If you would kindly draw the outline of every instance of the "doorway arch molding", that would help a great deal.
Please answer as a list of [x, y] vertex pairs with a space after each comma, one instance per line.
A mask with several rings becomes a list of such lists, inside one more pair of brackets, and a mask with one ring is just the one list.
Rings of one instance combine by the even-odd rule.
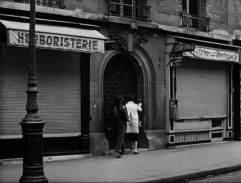
[[117, 50], [115, 50], [107, 51], [101, 63], [99, 71], [99, 82], [98, 80], [99, 86], [99, 111], [99, 120], [100, 122], [103, 126], [101, 126], [102, 131], [104, 131], [104, 115], [103, 109], [104, 105], [104, 90], [103, 86], [104, 80], [104, 73], [107, 65], [111, 59], [115, 56], [119, 54], [123, 54], [129, 58], [131, 58], [131, 61], [134, 61], [133, 65], [137, 72], [141, 72], [143, 79], [144, 101], [143, 99], [145, 127], [144, 125], [145, 130], [155, 130], [155, 126], [156, 106], [155, 93], [156, 89], [155, 85], [156, 81], [155, 76], [155, 71], [151, 60], [149, 56], [142, 47], [138, 46], [134, 48], [133, 52], [125, 52]]

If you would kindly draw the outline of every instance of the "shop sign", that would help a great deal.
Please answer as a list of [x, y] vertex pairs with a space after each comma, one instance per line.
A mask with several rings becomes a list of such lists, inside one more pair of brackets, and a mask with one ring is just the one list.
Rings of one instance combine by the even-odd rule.
[[199, 58], [204, 59], [214, 60], [221, 61], [234, 62], [239, 63], [239, 53], [237, 52], [235, 52], [223, 50], [209, 48], [199, 47], [200, 46], [195, 46], [195, 50], [190, 52], [184, 52], [183, 55], [184, 56]]
[[[97, 52], [104, 53], [104, 40], [95, 39], [82, 37], [73, 36], [56, 34], [44, 33], [40, 32], [36, 32], [35, 34], [36, 42], [36, 47], [39, 48], [52, 49], [68, 51], [85, 52]], [[12, 46], [27, 47], [29, 46], [29, 33], [28, 31], [16, 30], [7, 30], [9, 31], [8, 36], [8, 45]]]

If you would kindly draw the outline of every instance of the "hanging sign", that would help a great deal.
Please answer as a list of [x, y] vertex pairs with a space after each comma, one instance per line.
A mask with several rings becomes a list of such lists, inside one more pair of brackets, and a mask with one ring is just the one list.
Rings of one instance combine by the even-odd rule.
[[171, 58], [171, 60], [174, 66], [180, 66], [182, 63], [182, 56], [179, 56]]
[[183, 56], [199, 58], [204, 59], [220, 61], [234, 62], [239, 63], [239, 54], [238, 52], [222, 50], [211, 48], [207, 48], [203, 47], [195, 46], [195, 50], [190, 52], [185, 52], [184, 51]]
[[195, 45], [191, 43], [192, 44], [182, 44], [178, 43], [180, 44], [174, 44], [174, 45], [170, 54], [170, 56], [176, 56], [178, 54], [182, 54], [180, 53], [194, 51], [195, 49]]
[[[86, 52], [97, 52], [104, 53], [104, 40], [90, 38], [73, 36], [68, 35], [56, 34], [44, 33], [40, 32], [36, 32], [35, 34], [36, 42], [36, 48], [43, 48], [61, 50], [67, 51]], [[8, 45], [12, 46], [27, 47], [29, 46], [29, 33], [28, 31], [20, 30], [7, 30], [9, 31], [8, 36]]]

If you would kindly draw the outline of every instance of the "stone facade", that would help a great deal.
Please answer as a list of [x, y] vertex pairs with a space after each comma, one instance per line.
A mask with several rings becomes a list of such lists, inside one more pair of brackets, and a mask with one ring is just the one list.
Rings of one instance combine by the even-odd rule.
[[156, 1], [157, 5], [156, 3], [156, 8], [157, 12], [165, 13], [166, 14], [179, 15], [182, 11], [182, 0], [158, 0]]
[[212, 22], [216, 22], [217, 23], [227, 25], [228, 19], [228, 5], [226, 0], [207, 0], [206, 4], [207, 12], [207, 16], [210, 17], [210, 21]]
[[[143, 129], [141, 135], [140, 146], [145, 148], [154, 149], [166, 148], [167, 138], [167, 133], [169, 126], [169, 85], [170, 73], [169, 67], [168, 48], [167, 37], [172, 35], [211, 41], [218, 43], [222, 42], [228, 45], [234, 36], [239, 39], [241, 34], [240, 30], [241, 26], [241, 4], [240, 0], [233, 2], [229, 0], [206, 0], [206, 15], [210, 20], [210, 27], [209, 32], [202, 31], [194, 29], [182, 28], [182, 18], [179, 14], [183, 11], [182, 4], [182, 0], [147, 0], [147, 5], [150, 6], [150, 16], [151, 22], [147, 22], [119, 16], [109, 16], [108, 1], [104, 0], [65, 0], [65, 9], [59, 9], [37, 6], [38, 18], [47, 18], [62, 21], [66, 21], [73, 26], [77, 26], [77, 24], [93, 24], [97, 30], [107, 37], [122, 44], [123, 47], [116, 49], [106, 49], [105, 54], [90, 53], [90, 112], [92, 119], [89, 124], [91, 154], [95, 155], [99, 155], [109, 148], [109, 143], [106, 137], [105, 128], [107, 121], [105, 110], [105, 94], [106, 90], [104, 86], [107, 65], [119, 60], [115, 58], [125, 58], [132, 66], [137, 78], [136, 85], [136, 93], [143, 101]], [[15, 3], [8, 1], [0, 1], [0, 8], [7, 14], [14, 14], [15, 10], [19, 10], [18, 15], [27, 16], [29, 5], [22, 3]], [[116, 35], [112, 35], [116, 30]], [[51, 138], [51, 134], [47, 137]]]
[[235, 25], [236, 29], [239, 29], [240, 31], [241, 27], [241, 1], [240, 0], [236, 0], [235, 3], [234, 9], [235, 19]]

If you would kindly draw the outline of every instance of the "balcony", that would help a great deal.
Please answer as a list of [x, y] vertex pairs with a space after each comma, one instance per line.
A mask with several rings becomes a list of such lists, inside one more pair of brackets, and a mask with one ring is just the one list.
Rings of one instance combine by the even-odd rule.
[[109, 0], [108, 7], [108, 15], [132, 19], [133, 20], [138, 20], [143, 21], [150, 22], [150, 6], [148, 6], [140, 4], [136, 4], [136, 3], [132, 1], [118, 0]]
[[[36, 0], [36, 4], [40, 6], [43, 6], [55, 8], [63, 9], [65, 8], [64, 1], [65, 0]], [[29, 4], [30, 2], [30, 0], [8, 0], [12, 2], [24, 3]]]
[[189, 14], [181, 13], [182, 19], [182, 25], [180, 26], [185, 27], [189, 29], [194, 29], [206, 32], [209, 32], [209, 22], [210, 18], [206, 17], [202, 17], [194, 16]]

